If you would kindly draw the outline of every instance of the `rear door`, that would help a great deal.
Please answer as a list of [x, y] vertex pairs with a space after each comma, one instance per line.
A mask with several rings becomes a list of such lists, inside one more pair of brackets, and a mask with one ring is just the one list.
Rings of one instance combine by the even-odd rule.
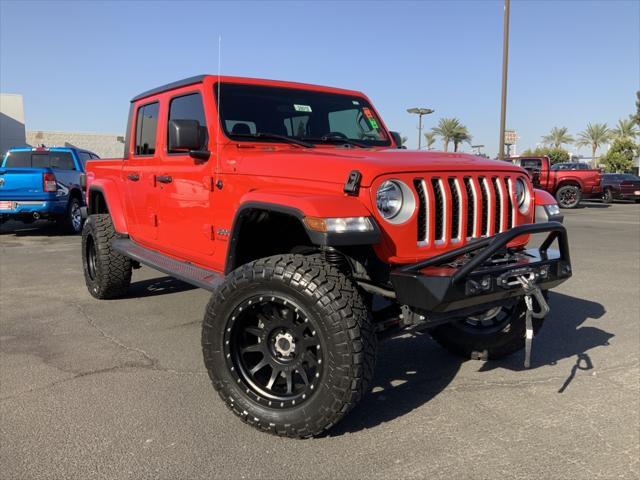
[[159, 162], [157, 145], [158, 141], [158, 121], [160, 117], [160, 101], [151, 99], [136, 106], [132, 138], [133, 149], [127, 156], [123, 163], [123, 182], [126, 198], [126, 209], [129, 233], [134, 240], [151, 247], [156, 246], [158, 235], [158, 219], [155, 175], [157, 171]]
[[204, 264], [208, 257], [214, 253], [214, 222], [212, 216], [213, 186], [213, 176], [214, 160], [205, 160], [193, 158], [186, 152], [174, 152], [168, 150], [167, 133], [167, 125], [170, 120], [195, 120], [199, 122], [202, 133], [201, 150], [209, 150], [207, 126], [209, 125], [203, 104], [203, 98], [200, 88], [192, 86], [177, 92], [167, 99], [167, 112], [163, 115], [162, 128], [164, 146], [160, 155], [160, 162], [158, 171], [159, 235], [162, 248], [170, 254]]

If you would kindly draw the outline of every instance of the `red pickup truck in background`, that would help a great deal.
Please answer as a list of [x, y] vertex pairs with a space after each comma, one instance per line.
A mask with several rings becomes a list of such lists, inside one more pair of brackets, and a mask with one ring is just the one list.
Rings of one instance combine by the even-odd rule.
[[560, 169], [553, 169], [547, 156], [542, 157], [519, 157], [510, 159], [513, 163], [520, 166], [529, 172], [534, 187], [545, 190], [554, 195], [560, 208], [576, 208], [582, 199], [595, 197], [600, 198], [602, 194], [601, 182], [602, 175], [600, 170], [590, 169], [576, 169], [572, 170]]

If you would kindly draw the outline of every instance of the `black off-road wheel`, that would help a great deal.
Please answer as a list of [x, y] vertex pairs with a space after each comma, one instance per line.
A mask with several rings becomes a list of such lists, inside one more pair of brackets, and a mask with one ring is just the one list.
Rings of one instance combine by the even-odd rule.
[[303, 438], [318, 435], [339, 421], [364, 395], [372, 378], [375, 359], [376, 338], [367, 310], [355, 285], [344, 275], [318, 257], [291, 254], [269, 257], [252, 262], [232, 272], [212, 296], [206, 310], [202, 333], [204, 362], [214, 387], [228, 407], [244, 421], [261, 430], [281, 436]]
[[95, 214], [89, 216], [84, 226], [82, 234], [82, 257], [85, 280], [88, 289], [92, 296], [99, 299], [109, 299], [121, 297], [126, 293], [131, 281], [132, 267], [130, 259], [113, 250], [111, 246], [111, 241], [115, 236], [115, 230], [109, 214]]
[[611, 190], [611, 189], [608, 188], [604, 190], [603, 195], [603, 203], [610, 204], [613, 202], [613, 194]]
[[[511, 306], [496, 307], [462, 319], [436, 327], [430, 331], [432, 338], [447, 350], [455, 354], [468, 359], [489, 360], [496, 360], [512, 354], [524, 348], [526, 327], [525, 321], [526, 307], [523, 297]], [[534, 333], [538, 332], [542, 326], [544, 319], [532, 318]], [[539, 309], [534, 299], [534, 310]]]
[[68, 204], [67, 209], [63, 217], [58, 220], [58, 224], [60, 228], [64, 233], [76, 235], [82, 233], [82, 225], [81, 202], [77, 197], [70, 197]]
[[556, 192], [555, 196], [559, 206], [562, 208], [572, 209], [578, 207], [579, 204], [582, 198], [582, 194], [581, 190], [578, 186], [574, 185], [564, 185], [559, 188]]

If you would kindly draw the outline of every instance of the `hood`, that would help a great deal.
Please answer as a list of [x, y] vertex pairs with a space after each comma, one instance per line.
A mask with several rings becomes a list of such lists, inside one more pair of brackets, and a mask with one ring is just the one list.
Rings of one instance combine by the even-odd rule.
[[369, 186], [376, 177], [395, 173], [428, 172], [459, 172], [508, 171], [526, 173], [525, 170], [506, 161], [492, 160], [468, 154], [396, 149], [370, 149], [318, 148], [308, 149], [261, 145], [254, 148], [241, 148], [239, 161], [241, 173], [264, 176], [310, 180], [344, 184], [350, 171], [357, 170], [362, 174], [361, 186]]

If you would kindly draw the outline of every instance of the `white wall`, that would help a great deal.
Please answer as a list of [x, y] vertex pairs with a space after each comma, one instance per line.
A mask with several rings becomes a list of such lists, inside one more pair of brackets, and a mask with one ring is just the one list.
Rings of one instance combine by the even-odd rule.
[[24, 110], [23, 97], [18, 94], [3, 94], [0, 94], [0, 155], [3, 156], [8, 149], [14, 146], [21, 146], [26, 144], [25, 127]]

